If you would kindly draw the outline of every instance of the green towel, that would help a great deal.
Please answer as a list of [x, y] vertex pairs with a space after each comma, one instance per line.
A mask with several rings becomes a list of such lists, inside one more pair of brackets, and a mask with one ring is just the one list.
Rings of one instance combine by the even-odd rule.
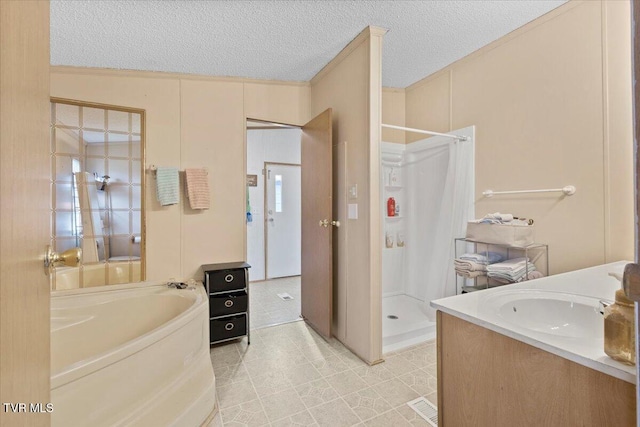
[[246, 192], [246, 221], [248, 222], [252, 222], [251, 206], [250, 201], [250, 195], [249, 188], [247, 185]]

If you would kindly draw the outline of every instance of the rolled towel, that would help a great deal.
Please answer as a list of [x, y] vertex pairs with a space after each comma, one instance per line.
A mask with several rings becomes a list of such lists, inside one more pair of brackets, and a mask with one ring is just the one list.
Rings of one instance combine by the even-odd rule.
[[179, 203], [179, 178], [178, 169], [174, 167], [158, 167], [156, 171], [157, 200], [159, 201], [162, 206], [166, 206]]

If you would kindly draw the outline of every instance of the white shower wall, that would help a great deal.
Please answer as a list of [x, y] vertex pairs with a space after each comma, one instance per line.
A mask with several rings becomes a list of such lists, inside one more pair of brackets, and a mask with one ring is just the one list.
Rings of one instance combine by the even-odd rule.
[[[390, 232], [397, 238], [398, 230], [404, 234], [405, 246], [399, 249], [395, 243], [393, 248], [387, 248], [383, 239], [383, 267], [382, 271], [383, 285], [383, 297], [403, 294], [428, 303], [435, 293], [431, 290], [435, 284], [428, 283], [434, 276], [439, 281], [453, 280], [453, 271], [450, 265], [451, 274], [441, 269], [440, 274], [434, 274], [433, 259], [448, 265], [454, 237], [463, 237], [465, 221], [472, 218], [473, 210], [468, 208], [473, 205], [473, 141], [461, 143], [466, 145], [461, 157], [471, 158], [469, 169], [461, 179], [460, 174], [451, 173], [456, 164], [448, 158], [453, 143], [450, 138], [432, 137], [408, 144], [382, 143], [383, 198], [384, 223], [383, 238]], [[447, 211], [448, 206], [442, 206], [442, 200], [451, 200], [451, 195], [444, 194], [445, 186], [456, 180], [464, 184], [464, 189], [456, 187], [456, 191], [466, 191], [468, 218], [458, 218], [443, 231], [440, 219], [442, 215], [451, 215]], [[399, 153], [403, 156], [399, 169], [403, 188], [396, 193], [388, 188], [386, 177], [390, 170], [391, 163], [384, 158], [391, 159]], [[401, 200], [401, 218], [389, 220], [386, 216], [386, 204], [389, 196]], [[450, 133], [474, 137], [473, 126]], [[452, 295], [448, 287], [446, 293], [436, 297]], [[451, 235], [442, 240], [443, 232]]]
[[[474, 127], [450, 132], [471, 137], [467, 142], [452, 142], [451, 138], [435, 137], [424, 139], [407, 145], [382, 142], [381, 148], [382, 168], [382, 180], [381, 184], [384, 216], [382, 267], [383, 353], [393, 351], [432, 339], [436, 333], [435, 312], [428, 306], [431, 300], [455, 294], [455, 279], [453, 269], [453, 239], [464, 235], [467, 221], [474, 215]], [[386, 214], [386, 204], [389, 197], [397, 198], [401, 203], [400, 218], [388, 218]], [[389, 187], [387, 177], [392, 166], [397, 168], [401, 182], [400, 186]], [[384, 238], [388, 232], [395, 237], [393, 248], [387, 248]], [[399, 231], [404, 235], [405, 246], [397, 248], [397, 235]]]

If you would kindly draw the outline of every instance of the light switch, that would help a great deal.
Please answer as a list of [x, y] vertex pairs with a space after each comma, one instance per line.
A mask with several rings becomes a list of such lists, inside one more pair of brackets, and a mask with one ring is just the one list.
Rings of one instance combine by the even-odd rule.
[[358, 219], [358, 205], [356, 204], [348, 204], [348, 219]]
[[355, 184], [349, 187], [349, 199], [357, 199], [358, 195], [358, 191], [357, 184]]

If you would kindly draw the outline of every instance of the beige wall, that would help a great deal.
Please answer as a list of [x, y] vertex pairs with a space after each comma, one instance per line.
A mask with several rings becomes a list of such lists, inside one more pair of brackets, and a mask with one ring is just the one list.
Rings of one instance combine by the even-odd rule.
[[[388, 88], [382, 88], [382, 123], [400, 126], [405, 126], [406, 119], [405, 115], [406, 99], [404, 89]], [[382, 130], [382, 141], [396, 143], [406, 143], [406, 132], [399, 130], [384, 128]]]
[[[318, 114], [328, 108], [333, 108], [333, 138], [334, 150], [345, 150], [337, 156], [345, 161], [344, 173], [337, 173], [336, 196], [345, 195], [344, 188], [358, 184], [358, 198], [346, 202], [358, 204], [358, 219], [346, 220], [340, 228], [334, 241], [334, 250], [339, 254], [334, 265], [334, 335], [365, 360], [374, 362], [381, 358], [380, 257], [379, 145], [380, 139], [379, 126], [381, 118], [381, 90], [380, 75], [382, 31], [368, 27], [311, 81], [311, 115]], [[342, 218], [346, 216], [344, 212], [338, 212], [338, 217]], [[338, 206], [346, 205], [338, 201]]]
[[[445, 132], [472, 125], [476, 125], [476, 217], [491, 212], [508, 212], [535, 219], [537, 241], [550, 244], [550, 270], [556, 273], [623, 259], [633, 260], [633, 220], [630, 19], [628, 2], [573, 1], [406, 89], [406, 126]], [[502, 190], [555, 188], [575, 184], [578, 193], [566, 199], [556, 195], [498, 196], [491, 199], [483, 198], [481, 194], [485, 189]], [[407, 137], [408, 142], [421, 138], [412, 135]]]
[[211, 209], [204, 211], [192, 211], [183, 195], [179, 205], [161, 207], [156, 200], [152, 173], [146, 173], [146, 236], [147, 280], [198, 277], [200, 264], [241, 260], [245, 260], [245, 117], [295, 124], [304, 124], [309, 117], [310, 88], [307, 83], [282, 83], [143, 72], [130, 72], [62, 67], [51, 67], [51, 96], [137, 108], [146, 109], [146, 165], [175, 166], [183, 170], [190, 167], [204, 167], [208, 169], [212, 202]]

